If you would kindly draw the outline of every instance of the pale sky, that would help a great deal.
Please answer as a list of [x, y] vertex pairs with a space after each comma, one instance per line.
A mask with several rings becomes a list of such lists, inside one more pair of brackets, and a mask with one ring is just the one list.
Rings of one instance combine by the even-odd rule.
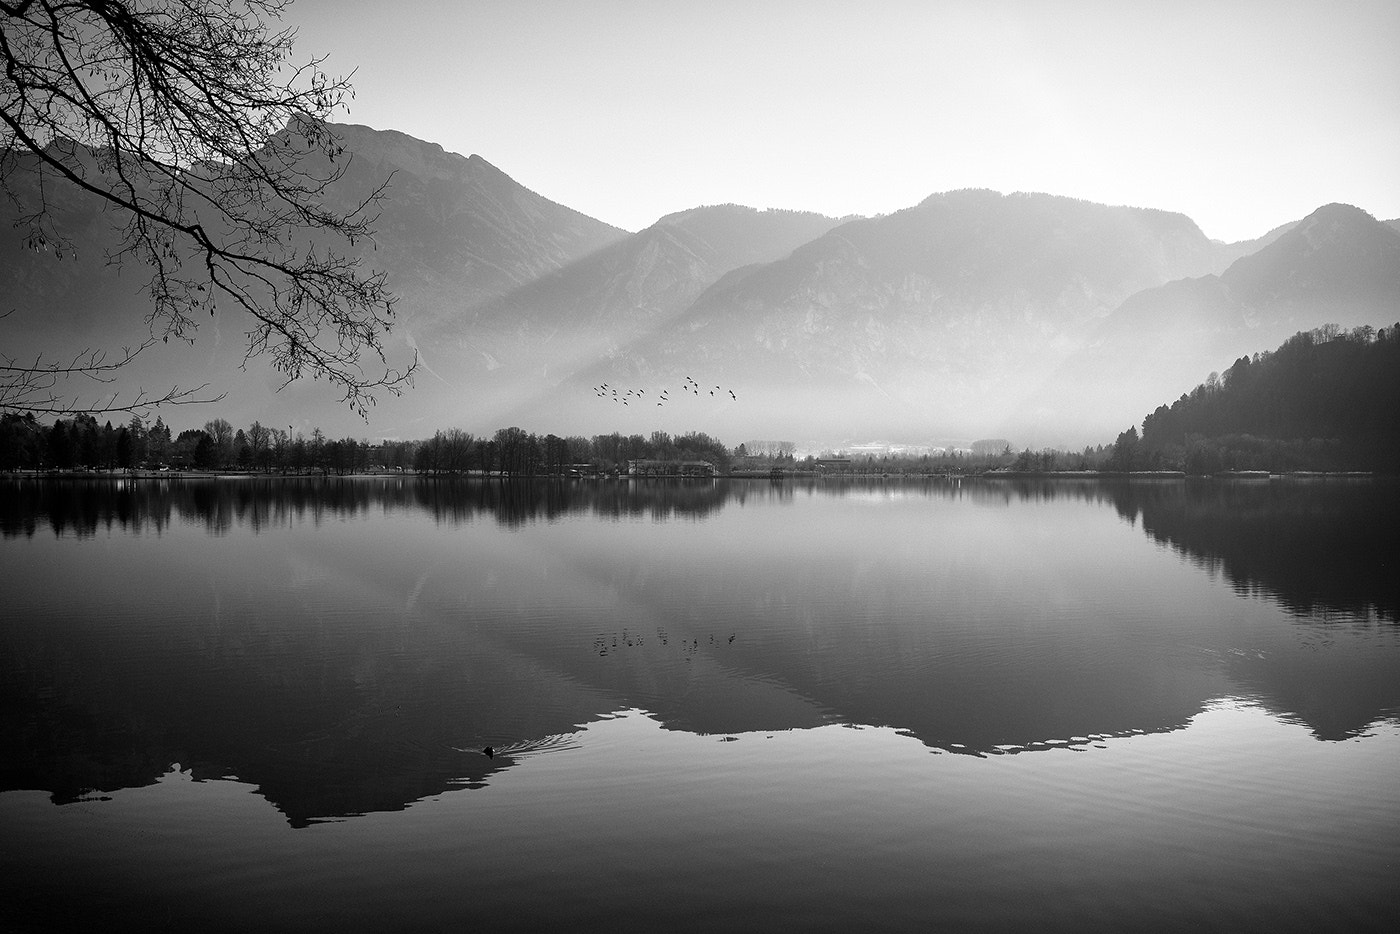
[[286, 22], [299, 28], [298, 57], [326, 54], [331, 73], [355, 72], [356, 99], [343, 121], [402, 131], [464, 154], [477, 153], [533, 191], [609, 223], [634, 231], [673, 211], [720, 202], [866, 216], [897, 211], [937, 192], [969, 187], [1042, 192], [1184, 212], [1217, 240], [1250, 239], [1333, 200], [1354, 204], [1383, 219], [1400, 216], [1400, 3], [1395, 0], [1098, 2], [859, 2], [608, 0], [581, 2], [406, 0], [295, 0]]

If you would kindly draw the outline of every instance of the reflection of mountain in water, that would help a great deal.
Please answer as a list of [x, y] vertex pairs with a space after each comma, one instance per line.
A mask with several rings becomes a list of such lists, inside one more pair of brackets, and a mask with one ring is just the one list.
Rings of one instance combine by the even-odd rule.
[[1145, 534], [1170, 546], [1206, 571], [1224, 573], [1240, 593], [1264, 593], [1298, 616], [1310, 617], [1332, 613], [1377, 616], [1392, 623], [1400, 621], [1400, 573], [1395, 565], [1400, 554], [1400, 502], [1391, 483], [1340, 479], [1286, 479], [1269, 482], [1255, 481], [1168, 483], [1122, 483], [1110, 487], [1116, 509], [1128, 520], [1141, 520]]
[[255, 593], [238, 600], [223, 599], [217, 620], [195, 606], [177, 625], [161, 626], [156, 639], [91, 619], [60, 620], [42, 628], [6, 627], [0, 787], [49, 789], [57, 802], [74, 800], [86, 792], [152, 784], [175, 760], [190, 766], [198, 779], [234, 775], [251, 782], [298, 827], [321, 818], [390, 810], [453, 787], [480, 784], [512, 761], [508, 754], [488, 759], [480, 750], [513, 737], [539, 737], [565, 732], [611, 706], [609, 699], [475, 637], [469, 629], [445, 624], [364, 626], [259, 613]]
[[[894, 726], [937, 748], [978, 754], [1179, 728], [1214, 697], [1244, 691], [1324, 738], [1350, 737], [1397, 708], [1394, 576], [1383, 573], [1397, 552], [1395, 495], [1383, 484], [842, 483], [504, 483], [391, 479], [0, 484], [0, 526], [15, 557], [31, 553], [18, 536], [109, 539], [117, 545], [58, 598], [56, 615], [0, 623], [0, 788], [47, 788], [57, 800], [155, 781], [176, 760], [203, 777], [234, 775], [257, 786], [295, 824], [400, 807], [452, 788], [478, 786], [512, 763], [511, 744], [559, 735], [619, 709], [642, 708], [668, 728], [714, 734], [800, 729], [831, 721]], [[1037, 536], [1042, 514], [1080, 501], [1112, 508], [1208, 571], [1224, 572], [1237, 591], [1281, 603], [1299, 618], [1295, 627], [1240, 630], [1211, 617], [1142, 623], [1131, 594], [1082, 594], [1109, 584], [1093, 566], [1098, 545]], [[288, 559], [277, 543], [293, 537], [300, 549], [330, 548], [334, 559], [296, 571], [294, 586], [274, 587]], [[414, 536], [390, 539], [380, 514], [416, 519]], [[231, 557], [228, 569], [186, 551], [201, 543]], [[387, 537], [358, 559], [343, 550], [366, 535]], [[849, 509], [883, 508], [879, 522], [852, 521]], [[1087, 613], [1075, 600], [1105, 601], [1117, 611]], [[51, 604], [16, 587], [27, 612]], [[1016, 581], [996, 603], [981, 602], [1010, 575]], [[716, 519], [670, 536], [675, 520]], [[568, 517], [585, 520], [546, 532], [536, 526]], [[340, 534], [332, 518], [368, 523]], [[507, 751], [491, 760], [478, 751], [488, 744]]]
[[1206, 572], [1223, 574], [1237, 593], [1273, 601], [1299, 619], [1294, 637], [1301, 651], [1275, 647], [1231, 653], [1224, 657], [1231, 679], [1253, 693], [1272, 711], [1307, 724], [1321, 739], [1344, 739], [1361, 733], [1380, 716], [1394, 716], [1397, 708], [1397, 674], [1388, 652], [1400, 635], [1400, 492], [1393, 483], [1380, 481], [1287, 479], [1283, 480], [1113, 485], [1114, 504], [1122, 516], [1140, 524], [1150, 538], [1168, 545]]

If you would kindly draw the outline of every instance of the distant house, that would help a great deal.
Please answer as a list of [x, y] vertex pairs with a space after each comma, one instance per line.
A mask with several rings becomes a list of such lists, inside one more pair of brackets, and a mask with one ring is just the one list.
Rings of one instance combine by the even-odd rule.
[[713, 478], [716, 474], [716, 466], [709, 461], [694, 460], [636, 459], [628, 461], [628, 476], [633, 477], [660, 478]]
[[815, 460], [815, 468], [818, 470], [849, 469], [852, 461], [848, 458], [819, 458]]

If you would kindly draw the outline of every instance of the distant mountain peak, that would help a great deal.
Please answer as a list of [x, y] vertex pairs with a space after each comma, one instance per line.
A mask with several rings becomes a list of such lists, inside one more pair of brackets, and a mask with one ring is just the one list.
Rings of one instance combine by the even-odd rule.
[[1320, 207], [1302, 220], [1294, 230], [1315, 249], [1357, 233], [1368, 235], [1385, 227], [1370, 213], [1352, 205], [1334, 202]]
[[1302, 223], [1306, 224], [1319, 220], [1330, 220], [1347, 219], [1355, 221], [1365, 220], [1374, 222], [1376, 220], [1374, 216], [1365, 210], [1350, 204], [1339, 202], [1332, 202], [1321, 206], [1303, 219]]
[[1323, 292], [1330, 298], [1375, 298], [1400, 291], [1400, 234], [1362, 209], [1347, 204], [1331, 203], [1318, 208], [1267, 246], [1234, 262], [1222, 277], [1239, 297], [1248, 302], [1283, 301], [1293, 303], [1314, 303]]
[[977, 202], [1000, 200], [1008, 197], [1001, 192], [993, 189], [975, 188], [964, 188], [932, 193], [915, 206], [921, 208], [931, 204], [953, 201], [966, 202], [970, 201]]
[[422, 140], [397, 130], [382, 130], [359, 124], [334, 124], [333, 130], [357, 157], [397, 165], [424, 177], [452, 178], [472, 162], [494, 169], [487, 161], [476, 155], [466, 156], [445, 150], [440, 144]]
[[836, 219], [816, 212], [768, 207], [760, 208], [729, 202], [717, 204], [698, 206], [664, 215], [651, 226], [681, 226], [701, 221], [729, 220], [744, 222], [757, 218], [761, 221], [779, 222], [804, 219], [822, 222], [833, 222], [848, 218]]
[[710, 205], [701, 205], [667, 214], [657, 220], [653, 226], [662, 225], [675, 225], [702, 216], [752, 216], [765, 213], [756, 208], [731, 202]]

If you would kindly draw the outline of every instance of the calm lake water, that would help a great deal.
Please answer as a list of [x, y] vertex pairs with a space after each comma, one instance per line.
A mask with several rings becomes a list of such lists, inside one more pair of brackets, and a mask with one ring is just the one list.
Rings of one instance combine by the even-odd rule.
[[21, 930], [131, 920], [150, 930], [932, 930], [1396, 930], [1400, 906], [1400, 495], [1392, 483], [1344, 482], [523, 483], [361, 478], [337, 481], [0, 482], [0, 928]]

